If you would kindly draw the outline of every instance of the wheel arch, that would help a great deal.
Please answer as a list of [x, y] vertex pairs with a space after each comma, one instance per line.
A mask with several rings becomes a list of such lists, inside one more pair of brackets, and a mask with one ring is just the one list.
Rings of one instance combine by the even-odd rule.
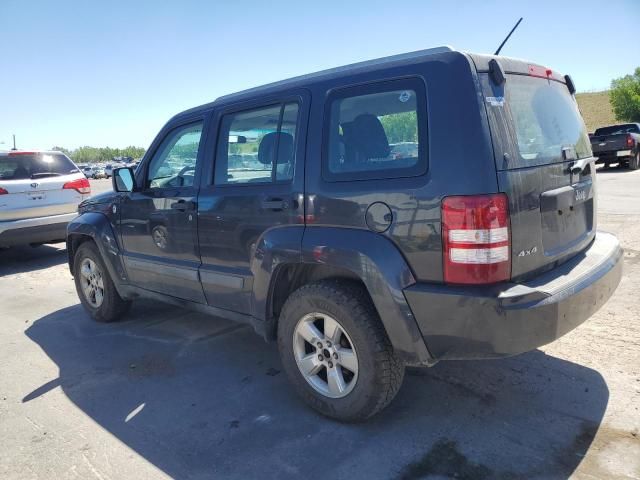
[[123, 295], [121, 284], [127, 282], [127, 276], [121, 258], [121, 252], [118, 240], [108, 219], [104, 214], [96, 212], [87, 212], [77, 217], [68, 224], [67, 231], [67, 248], [68, 262], [71, 273], [73, 276], [75, 255], [78, 249], [84, 242], [91, 241], [95, 243], [98, 249], [116, 289], [121, 296]]
[[402, 290], [416, 281], [407, 263], [393, 242], [385, 236], [365, 230], [327, 227], [308, 227], [302, 230], [301, 250], [299, 255], [290, 255], [287, 260], [273, 264], [267, 277], [254, 277], [254, 292], [259, 291], [264, 293], [254, 297], [254, 314], [265, 321], [267, 337], [273, 339], [277, 326], [278, 314], [288, 296], [303, 285], [329, 278], [338, 278], [362, 283], [379, 315], [386, 332], [394, 347], [408, 364], [429, 364], [433, 362]]

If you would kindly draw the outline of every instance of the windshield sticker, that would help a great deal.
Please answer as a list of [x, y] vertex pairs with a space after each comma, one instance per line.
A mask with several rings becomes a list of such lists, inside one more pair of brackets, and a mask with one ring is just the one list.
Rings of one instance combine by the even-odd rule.
[[504, 97], [500, 96], [501, 97], [486, 97], [486, 101], [492, 106], [496, 106], [501, 107], [504, 105]]
[[402, 91], [399, 97], [399, 100], [403, 103], [407, 102], [410, 98], [411, 96], [410, 92], [406, 91]]

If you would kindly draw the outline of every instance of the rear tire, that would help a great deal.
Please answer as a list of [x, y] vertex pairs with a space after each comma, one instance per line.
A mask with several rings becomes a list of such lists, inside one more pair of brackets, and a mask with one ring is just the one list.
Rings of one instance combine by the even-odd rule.
[[130, 307], [131, 302], [121, 298], [116, 289], [95, 243], [88, 241], [81, 244], [74, 256], [74, 280], [78, 296], [83, 306], [94, 320], [101, 322], [112, 322], [120, 319]]
[[638, 170], [640, 167], [640, 151], [638, 151], [629, 161], [629, 168], [632, 170]]
[[283, 366], [289, 379], [297, 392], [309, 406], [325, 416], [348, 422], [362, 421], [374, 415], [390, 403], [398, 392], [404, 378], [404, 365], [394, 351], [376, 311], [365, 289], [360, 285], [348, 281], [327, 280], [302, 287], [289, 296], [282, 310], [278, 325], [278, 345]]

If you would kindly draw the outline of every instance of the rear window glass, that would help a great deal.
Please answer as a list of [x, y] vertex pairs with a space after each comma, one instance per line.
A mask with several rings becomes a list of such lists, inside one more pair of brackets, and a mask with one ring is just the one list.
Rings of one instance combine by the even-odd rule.
[[63, 154], [57, 153], [43, 153], [41, 154], [20, 154], [16, 155], [0, 156], [0, 180], [17, 180], [32, 179], [59, 176], [75, 173], [79, 171], [70, 159]]
[[399, 80], [335, 91], [330, 97], [327, 110], [328, 124], [323, 175], [330, 180], [351, 180], [416, 176], [426, 172], [426, 136], [422, 130], [425, 120], [423, 116], [426, 111], [423, 87], [419, 80]]
[[640, 127], [636, 124], [629, 124], [625, 125], [620, 125], [605, 127], [597, 129], [594, 134], [597, 136], [612, 135], [619, 134], [636, 133], [640, 133]]
[[[563, 149], [573, 150], [568, 158], [584, 158], [592, 155], [590, 143], [584, 123], [576, 104], [565, 85], [556, 81], [520, 75], [509, 75], [505, 84], [505, 96], [515, 132], [520, 158], [519, 166], [537, 165], [564, 161]], [[488, 108], [496, 108], [495, 104]]]

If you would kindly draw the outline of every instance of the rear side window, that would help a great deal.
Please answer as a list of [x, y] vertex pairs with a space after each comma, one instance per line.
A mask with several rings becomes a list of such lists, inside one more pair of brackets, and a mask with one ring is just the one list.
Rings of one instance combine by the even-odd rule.
[[423, 83], [417, 79], [405, 79], [336, 90], [330, 94], [325, 112], [327, 124], [325, 131], [325, 152], [323, 166], [323, 175], [326, 179], [335, 181], [377, 179], [417, 176], [425, 173], [427, 165], [426, 149], [426, 102]]
[[265, 183], [289, 181], [294, 177], [296, 134], [299, 105], [293, 102], [227, 114], [222, 117], [220, 133], [217, 150], [215, 169], [215, 185]]
[[44, 153], [28, 154], [19, 153], [6, 156], [0, 156], [0, 180], [18, 180], [33, 179], [51, 177], [66, 175], [79, 172], [77, 168], [70, 159], [63, 154], [59, 153]]

